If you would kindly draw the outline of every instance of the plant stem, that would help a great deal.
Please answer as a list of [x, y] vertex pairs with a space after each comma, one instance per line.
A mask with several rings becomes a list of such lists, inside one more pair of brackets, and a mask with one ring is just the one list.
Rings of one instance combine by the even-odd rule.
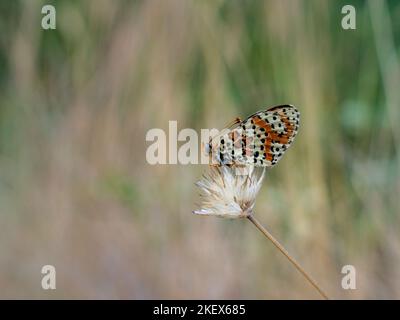
[[282, 245], [263, 227], [257, 219], [255, 219], [253, 215], [249, 215], [247, 218], [270, 240], [286, 257], [297, 269], [312, 285], [321, 295], [324, 299], [329, 300], [329, 298], [325, 292], [321, 289], [313, 278], [309, 275], [306, 272], [296, 260], [292, 257], [290, 255]]

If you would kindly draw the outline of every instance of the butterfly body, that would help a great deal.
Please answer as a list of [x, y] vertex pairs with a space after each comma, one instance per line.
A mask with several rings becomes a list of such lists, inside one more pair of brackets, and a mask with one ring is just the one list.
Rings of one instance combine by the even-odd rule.
[[218, 165], [235, 165], [242, 166], [251, 165], [263, 167], [272, 167], [281, 159], [284, 153], [292, 143], [298, 131], [299, 126], [300, 114], [298, 110], [292, 105], [280, 105], [264, 111], [259, 111], [242, 121], [237, 121], [233, 126], [222, 131], [218, 136], [211, 139], [208, 148], [213, 164]]

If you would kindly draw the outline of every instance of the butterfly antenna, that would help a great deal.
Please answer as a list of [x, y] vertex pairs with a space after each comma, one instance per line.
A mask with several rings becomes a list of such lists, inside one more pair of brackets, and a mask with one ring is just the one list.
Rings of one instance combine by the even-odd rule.
[[233, 127], [239, 123], [242, 122], [241, 118], [237, 117], [233, 120], [234, 121], [229, 122], [220, 132], [212, 137], [210, 137], [210, 142], [223, 135], [227, 133]]
[[236, 117], [236, 118], [225, 126], [225, 128], [230, 128], [239, 123], [243, 121], [241, 119], [240, 117]]

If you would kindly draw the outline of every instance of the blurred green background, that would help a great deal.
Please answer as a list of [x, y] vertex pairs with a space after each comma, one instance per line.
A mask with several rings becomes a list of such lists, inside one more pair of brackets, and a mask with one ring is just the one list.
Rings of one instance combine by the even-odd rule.
[[[289, 103], [297, 106], [302, 115], [299, 133], [293, 146], [278, 165], [269, 171], [257, 200], [256, 215], [334, 298], [400, 298], [399, 148], [400, 144], [400, 5], [398, 1], [230, 1], [226, 0], [202, 1], [169, 0], [165, 1], [9, 1], [1, 0], [0, 8], [0, 298], [198, 298], [315, 299], [319, 295], [269, 242], [247, 221], [232, 221], [191, 215], [199, 199], [194, 183], [208, 167], [204, 165], [149, 165], [145, 159], [147, 130], [154, 128], [168, 129], [168, 120], [178, 120], [178, 128], [221, 128], [237, 116], [243, 117], [273, 105]], [[57, 290], [41, 289], [41, 267], [47, 264], [55, 265], [57, 272]], [[350, 3], [356, 8], [357, 30], [345, 30], [341, 28], [342, 6]], [[43, 4], [54, 4], [57, 14], [57, 30], [41, 29]], [[357, 290], [343, 290], [341, 268], [349, 263], [357, 269]]]

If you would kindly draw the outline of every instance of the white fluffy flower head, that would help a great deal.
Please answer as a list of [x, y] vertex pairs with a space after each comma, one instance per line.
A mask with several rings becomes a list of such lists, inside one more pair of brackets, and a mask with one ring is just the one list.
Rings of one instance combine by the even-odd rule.
[[252, 214], [253, 207], [254, 207], [257, 194], [262, 184], [265, 170], [251, 166], [240, 168], [234, 168], [226, 166], [211, 167], [210, 172], [195, 184], [201, 189], [201, 194], [202, 200], [201, 209], [195, 211], [192, 213], [203, 215], [211, 215], [228, 218], [245, 218]]

